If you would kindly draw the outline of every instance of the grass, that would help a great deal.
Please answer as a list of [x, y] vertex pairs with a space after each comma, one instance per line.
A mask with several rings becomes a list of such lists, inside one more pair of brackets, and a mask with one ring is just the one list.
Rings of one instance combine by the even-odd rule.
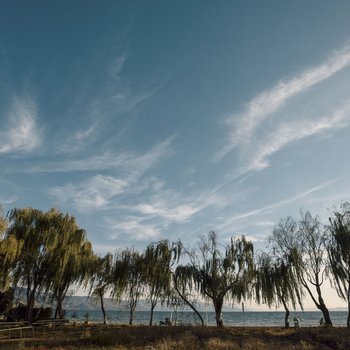
[[69, 349], [76, 350], [88, 349], [93, 350], [110, 350], [114, 349], [123, 350], [225, 350], [245, 349], [250, 350], [256, 349], [267, 350], [294, 350], [298, 349], [307, 350], [350, 349], [350, 330], [343, 328], [301, 328], [297, 330], [274, 327], [228, 327], [220, 330], [214, 327], [151, 327], [143, 326], [121, 327], [114, 326], [102, 327], [85, 327], [84, 332], [71, 333], [72, 327], [67, 327], [64, 333], [53, 335], [45, 335], [45, 338], [38, 338], [15, 341], [4, 340], [0, 341], [0, 349], [19, 349], [46, 350], [50, 349], [59, 350], [65, 350]]

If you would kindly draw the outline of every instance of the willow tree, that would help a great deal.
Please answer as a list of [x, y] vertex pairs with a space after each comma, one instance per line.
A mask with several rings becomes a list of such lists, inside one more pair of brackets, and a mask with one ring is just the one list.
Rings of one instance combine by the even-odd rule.
[[1, 204], [0, 206], [0, 235], [1, 237], [4, 233], [7, 227], [7, 223], [6, 220], [3, 215], [3, 210]]
[[7, 312], [11, 309], [14, 298], [15, 289], [9, 287], [10, 281], [10, 270], [20, 252], [21, 244], [17, 240], [12, 237], [6, 238], [4, 240], [4, 235], [7, 228], [7, 223], [5, 218], [3, 215], [3, 210], [0, 204], [0, 314]]
[[114, 275], [114, 267], [115, 267], [112, 253], [108, 253], [102, 257], [96, 257], [92, 266], [93, 272], [90, 281], [90, 294], [96, 297], [99, 301], [101, 309], [103, 316], [103, 324], [106, 325], [107, 321], [106, 313], [104, 305], [104, 297], [108, 290], [112, 288], [113, 279]]
[[0, 239], [0, 288], [1, 291], [8, 289], [11, 283], [10, 275], [13, 268], [16, 266], [17, 260], [20, 256], [23, 246], [23, 242], [18, 240], [14, 237], [8, 236], [3, 239]]
[[85, 231], [78, 226], [74, 217], [67, 214], [62, 213], [56, 209], [51, 209], [46, 214], [46, 218], [49, 222], [51, 235], [55, 237], [57, 244], [50, 259], [50, 267], [48, 271], [49, 280], [46, 286], [46, 293], [50, 294], [50, 298], [56, 305], [54, 318], [64, 318], [63, 302], [69, 290], [73, 285], [77, 286], [87, 280], [90, 275], [91, 266], [93, 259], [93, 255], [91, 243], [87, 239]]
[[173, 285], [175, 290], [184, 303], [192, 309], [200, 320], [202, 327], [204, 324], [204, 320], [198, 309], [196, 307], [193, 301], [199, 289], [199, 285], [200, 279], [197, 275], [199, 271], [198, 271], [196, 267], [191, 265], [180, 265], [177, 266], [173, 275]]
[[335, 211], [333, 217], [329, 218], [330, 224], [329, 228], [331, 235], [331, 239], [328, 248], [331, 268], [336, 289], [339, 296], [347, 302], [348, 306], [347, 327], [350, 328], [350, 204], [347, 202], [341, 204], [340, 211]]
[[148, 292], [147, 299], [151, 305], [150, 319], [149, 324], [152, 326], [154, 310], [159, 300], [162, 304], [169, 299], [171, 295], [172, 270], [171, 269], [172, 265], [179, 260], [181, 250], [181, 246], [180, 242], [171, 244], [168, 240], [162, 240], [158, 242], [148, 245], [144, 254], [144, 281], [148, 288]]
[[256, 296], [256, 301], [260, 304], [261, 302], [267, 304], [270, 308], [273, 304], [278, 307], [281, 303], [285, 310], [285, 327], [289, 328], [289, 317], [290, 313], [289, 306], [290, 305], [295, 309], [298, 304], [303, 310], [302, 299], [303, 293], [302, 286], [297, 274], [287, 256], [277, 256], [271, 252], [270, 254], [262, 253], [259, 258], [258, 262], [255, 286]]
[[5, 291], [9, 288], [10, 282], [10, 271], [14, 266], [22, 248], [22, 241], [17, 240], [14, 236], [8, 236], [6, 233], [7, 226], [7, 222], [2, 213], [2, 209], [0, 206], [0, 291]]
[[58, 243], [58, 238], [50, 228], [50, 222], [47, 218], [47, 214], [40, 210], [31, 208], [24, 208], [20, 209], [13, 209], [8, 213], [8, 217], [10, 225], [6, 232], [6, 238], [21, 242], [22, 246], [21, 253], [17, 258], [13, 270], [14, 285], [19, 284], [26, 288], [27, 304], [27, 320], [31, 323], [33, 319], [33, 310], [36, 296], [39, 291], [45, 289], [51, 282], [52, 275], [50, 273], [52, 258], [56, 251]]
[[322, 287], [328, 272], [328, 260], [327, 247], [329, 235], [325, 228], [316, 217], [312, 217], [310, 212], [301, 213], [301, 218], [297, 225], [291, 225], [292, 218], [281, 220], [274, 230], [270, 240], [273, 241], [275, 248], [285, 253], [293, 265], [298, 279], [309, 295], [317, 308], [322, 312], [326, 326], [332, 326], [330, 315], [322, 294]]
[[127, 249], [122, 252], [120, 258], [116, 259], [114, 271], [114, 275], [112, 295], [120, 300], [121, 295], [125, 294], [129, 308], [130, 315], [129, 320], [129, 325], [133, 325], [134, 314], [137, 304], [144, 290], [144, 256], [135, 249]]
[[215, 232], [210, 232], [206, 240], [203, 236], [198, 247], [200, 252], [196, 249], [190, 253], [191, 264], [196, 285], [198, 286], [198, 291], [203, 297], [212, 301], [214, 308], [217, 327], [223, 326], [222, 311], [224, 300], [231, 301], [240, 301], [247, 296], [250, 291], [249, 287], [254, 277], [254, 252], [252, 243], [246, 240], [244, 236], [235, 239], [231, 238], [230, 242], [220, 249]]

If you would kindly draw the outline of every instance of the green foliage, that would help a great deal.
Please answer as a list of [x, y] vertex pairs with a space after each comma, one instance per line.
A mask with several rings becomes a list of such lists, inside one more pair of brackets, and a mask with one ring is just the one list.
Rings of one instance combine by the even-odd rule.
[[114, 281], [112, 293], [115, 296], [119, 298], [124, 294], [129, 304], [130, 315], [129, 324], [132, 325], [134, 313], [139, 299], [143, 293], [145, 285], [144, 282], [144, 256], [134, 249], [126, 249], [121, 254], [121, 256], [116, 258], [114, 273]]
[[299, 250], [297, 236], [297, 223], [290, 217], [282, 219], [274, 229], [272, 236], [268, 237], [272, 246], [269, 252], [260, 254], [257, 265], [256, 274], [255, 291], [256, 301], [259, 303], [266, 303], [270, 308], [273, 304], [280, 307], [281, 303], [285, 310], [285, 327], [289, 327], [289, 304], [295, 309], [298, 304], [303, 309], [302, 301], [303, 293], [302, 283], [296, 262], [299, 261]]
[[58, 243], [51, 258], [49, 277], [49, 282], [46, 289], [52, 291], [52, 300], [56, 301], [57, 305], [55, 313], [55, 317], [63, 318], [63, 314], [62, 303], [70, 287], [74, 284], [79, 285], [83, 283], [87, 283], [90, 276], [94, 258], [91, 242], [87, 240], [86, 234], [85, 230], [81, 229], [77, 224], [74, 217], [60, 212], [52, 208], [47, 214], [50, 225], [50, 229], [53, 235], [57, 236]]
[[162, 303], [170, 300], [172, 291], [171, 287], [172, 277], [172, 272], [171, 268], [173, 264], [179, 260], [181, 253], [181, 243], [179, 242], [171, 244], [168, 240], [162, 240], [158, 242], [148, 245], [144, 254], [144, 279], [145, 283], [148, 287], [148, 300], [150, 301], [151, 305], [150, 325], [152, 325], [153, 319], [153, 312], [158, 300]]
[[289, 303], [295, 309], [298, 304], [303, 309], [302, 301], [303, 291], [301, 282], [298, 278], [298, 275], [289, 259], [284, 255], [280, 256], [274, 255], [273, 251], [269, 253], [262, 253], [258, 260], [258, 265], [256, 270], [255, 289], [257, 303], [265, 303], [270, 307], [273, 305], [279, 306], [282, 304], [285, 310], [285, 327], [289, 327], [289, 317], [290, 313], [289, 308]]
[[348, 299], [347, 291], [349, 287], [350, 277], [350, 203], [343, 203], [341, 206], [341, 211], [334, 212], [334, 217], [329, 218], [330, 224], [329, 228], [331, 233], [331, 239], [328, 250], [332, 269], [338, 293], [340, 297], [347, 301]]
[[223, 322], [221, 316], [221, 312], [224, 300], [231, 301], [240, 301], [245, 298], [250, 296], [250, 287], [255, 275], [254, 256], [254, 251], [252, 242], [246, 240], [244, 236], [235, 239], [231, 238], [230, 243], [220, 248], [217, 242], [217, 237], [216, 233], [212, 231], [207, 238], [202, 237], [199, 246], [199, 253], [195, 250], [189, 254], [191, 264], [182, 270], [178, 277], [179, 278], [188, 280], [185, 284], [189, 287], [195, 287], [202, 297], [211, 299], [213, 303], [216, 315], [216, 321], [218, 326], [222, 326]]
[[294, 310], [298, 304], [302, 309], [302, 298], [303, 292], [301, 288], [301, 283], [298, 279], [298, 275], [296, 274], [292, 264], [287, 260], [280, 257], [274, 256], [271, 254], [263, 253], [259, 258], [256, 281], [255, 285], [256, 289], [256, 301], [265, 303], [270, 307], [274, 305], [278, 306], [285, 303], [291, 303]]
[[329, 237], [328, 232], [320, 222], [317, 217], [312, 217], [309, 211], [305, 213], [301, 212], [301, 220], [297, 223], [291, 218], [283, 219], [274, 230], [270, 240], [273, 244], [274, 249], [292, 264], [293, 268], [293, 273], [297, 281], [301, 283], [313, 301], [315, 305], [323, 314], [326, 326], [331, 326], [332, 324], [329, 313], [324, 301], [321, 288], [328, 274], [328, 265], [327, 246]]
[[[119, 301], [124, 296], [129, 304], [131, 325], [138, 300], [143, 294], [151, 302], [151, 314], [158, 302], [167, 303], [174, 299], [174, 289], [184, 302], [195, 311], [203, 323], [203, 319], [194, 306], [193, 299], [200, 297], [212, 301], [215, 309], [217, 325], [222, 325], [221, 312], [224, 301], [239, 302], [255, 295], [257, 302], [263, 302], [269, 306], [282, 304], [289, 313], [288, 307], [302, 306], [303, 288], [307, 291], [317, 307], [323, 312], [326, 324], [332, 324], [322, 296], [322, 285], [331, 270], [338, 294], [349, 303], [348, 324], [350, 328], [350, 204], [344, 203], [330, 220], [330, 226], [326, 228], [306, 211], [298, 222], [289, 217], [280, 221], [269, 238], [272, 248], [269, 253], [260, 254], [259, 261], [255, 265], [253, 244], [243, 236], [235, 239], [224, 245], [218, 244], [216, 232], [210, 232], [207, 237], [202, 237], [197, 247], [191, 251], [184, 250], [180, 242], [173, 243], [163, 240], [148, 245], [143, 254], [134, 249], [127, 249], [117, 252], [115, 256], [109, 253], [102, 257], [95, 256], [85, 231], [78, 226], [74, 217], [54, 209], [45, 212], [31, 208], [12, 209], [5, 219], [0, 209], [0, 291], [6, 291], [10, 283], [25, 287], [27, 299], [26, 311], [28, 320], [33, 321], [34, 300], [40, 294], [46, 296], [48, 301], [57, 303], [55, 317], [63, 317], [62, 302], [72, 286], [90, 286], [89, 294], [100, 300], [102, 311], [105, 317], [103, 297], [108, 292]], [[178, 264], [186, 251], [187, 264]]]
[[49, 283], [48, 278], [51, 265], [50, 264], [52, 258], [56, 247], [58, 243], [58, 238], [50, 229], [50, 222], [42, 211], [31, 208], [24, 208], [22, 209], [14, 209], [9, 212], [8, 217], [11, 224], [6, 233], [6, 239], [14, 239], [22, 243], [22, 250], [16, 261], [13, 271], [14, 285], [18, 283], [27, 288], [27, 302], [28, 312], [27, 318], [30, 323], [33, 318], [32, 311], [34, 307], [35, 296], [39, 289], [43, 289]]
[[7, 222], [3, 215], [2, 208], [0, 205], [0, 267], [0, 290], [7, 290], [10, 283], [10, 271], [20, 253], [22, 246], [22, 242], [18, 240], [14, 237], [10, 237], [4, 236], [7, 228]]
[[6, 220], [3, 215], [3, 210], [0, 204], [0, 235], [2, 235], [5, 231], [7, 227], [7, 224]]
[[329, 218], [330, 224], [329, 228], [331, 235], [331, 239], [329, 243], [328, 250], [331, 268], [332, 269], [333, 277], [338, 295], [348, 303], [348, 308], [349, 312], [347, 322], [347, 326], [350, 327], [350, 204], [346, 202], [341, 204], [340, 211], [335, 211], [333, 217]]
[[201, 290], [200, 289], [200, 279], [198, 275], [198, 271], [196, 267], [190, 264], [188, 265], [178, 265], [173, 275], [173, 282], [174, 288], [177, 293], [184, 303], [192, 309], [197, 315], [201, 322], [202, 326], [204, 326], [204, 320], [202, 316], [195, 306], [195, 302], [198, 296], [197, 291]]
[[253, 244], [246, 240], [244, 236], [234, 239], [232, 237], [230, 243], [225, 246], [223, 252], [219, 249], [217, 242], [217, 237], [215, 233], [211, 232], [206, 242], [203, 238], [200, 245], [200, 249], [202, 253], [202, 262], [198, 267], [198, 277], [200, 282], [201, 293], [206, 296], [212, 299], [220, 299], [226, 296], [233, 301], [239, 301], [248, 296], [248, 288], [254, 276], [254, 255]]
[[107, 322], [106, 313], [104, 306], [104, 296], [107, 291], [112, 287], [114, 272], [114, 267], [113, 255], [108, 252], [105, 256], [101, 257], [95, 257], [92, 263], [92, 272], [90, 282], [90, 290], [89, 294], [95, 297], [100, 302], [101, 308], [102, 314], [103, 312], [104, 324], [108, 323]]
[[0, 239], [0, 267], [1, 265], [0, 272], [0, 290], [6, 290], [11, 282], [10, 277], [11, 270], [13, 269], [22, 251], [23, 241], [19, 240], [18, 241], [15, 237], [7, 236], [4, 239]]
[[16, 262], [12, 268], [14, 283], [26, 287], [27, 291], [27, 308], [28, 312], [27, 319], [31, 322], [33, 318], [32, 311], [34, 307], [35, 298], [38, 292], [44, 293], [51, 292], [51, 298], [57, 302], [58, 315], [62, 317], [63, 311], [61, 306], [68, 289], [72, 284], [82, 282], [88, 274], [90, 260], [93, 254], [91, 244], [86, 238], [86, 233], [78, 227], [73, 217], [60, 213], [57, 209], [52, 209], [47, 212], [32, 208], [12, 209], [8, 215], [10, 225], [6, 232], [5, 241], [9, 244], [13, 242], [20, 242], [21, 248], [20, 254], [17, 254]]

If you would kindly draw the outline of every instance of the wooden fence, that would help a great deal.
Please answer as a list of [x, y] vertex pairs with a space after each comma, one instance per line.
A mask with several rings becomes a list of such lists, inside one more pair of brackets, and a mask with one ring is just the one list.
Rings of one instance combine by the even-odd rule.
[[[52, 334], [53, 335], [57, 333], [62, 333], [67, 325], [70, 324], [68, 320], [55, 320], [49, 320], [37, 321], [30, 325], [28, 322], [0, 322], [0, 341], [4, 339], [17, 339], [38, 337], [45, 336]], [[83, 329], [79, 332], [82, 333]]]

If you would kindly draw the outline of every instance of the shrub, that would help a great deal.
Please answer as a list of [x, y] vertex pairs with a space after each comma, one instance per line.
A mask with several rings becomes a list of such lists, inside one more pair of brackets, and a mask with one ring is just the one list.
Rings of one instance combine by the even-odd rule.
[[[20, 304], [14, 308], [11, 308], [5, 315], [5, 317], [6, 321], [10, 322], [26, 320], [27, 314], [27, 306], [22, 304]], [[50, 307], [45, 307], [47, 308], [42, 307], [38, 308], [37, 307], [33, 309], [33, 320], [39, 320], [50, 319], [52, 316], [52, 308]]]

